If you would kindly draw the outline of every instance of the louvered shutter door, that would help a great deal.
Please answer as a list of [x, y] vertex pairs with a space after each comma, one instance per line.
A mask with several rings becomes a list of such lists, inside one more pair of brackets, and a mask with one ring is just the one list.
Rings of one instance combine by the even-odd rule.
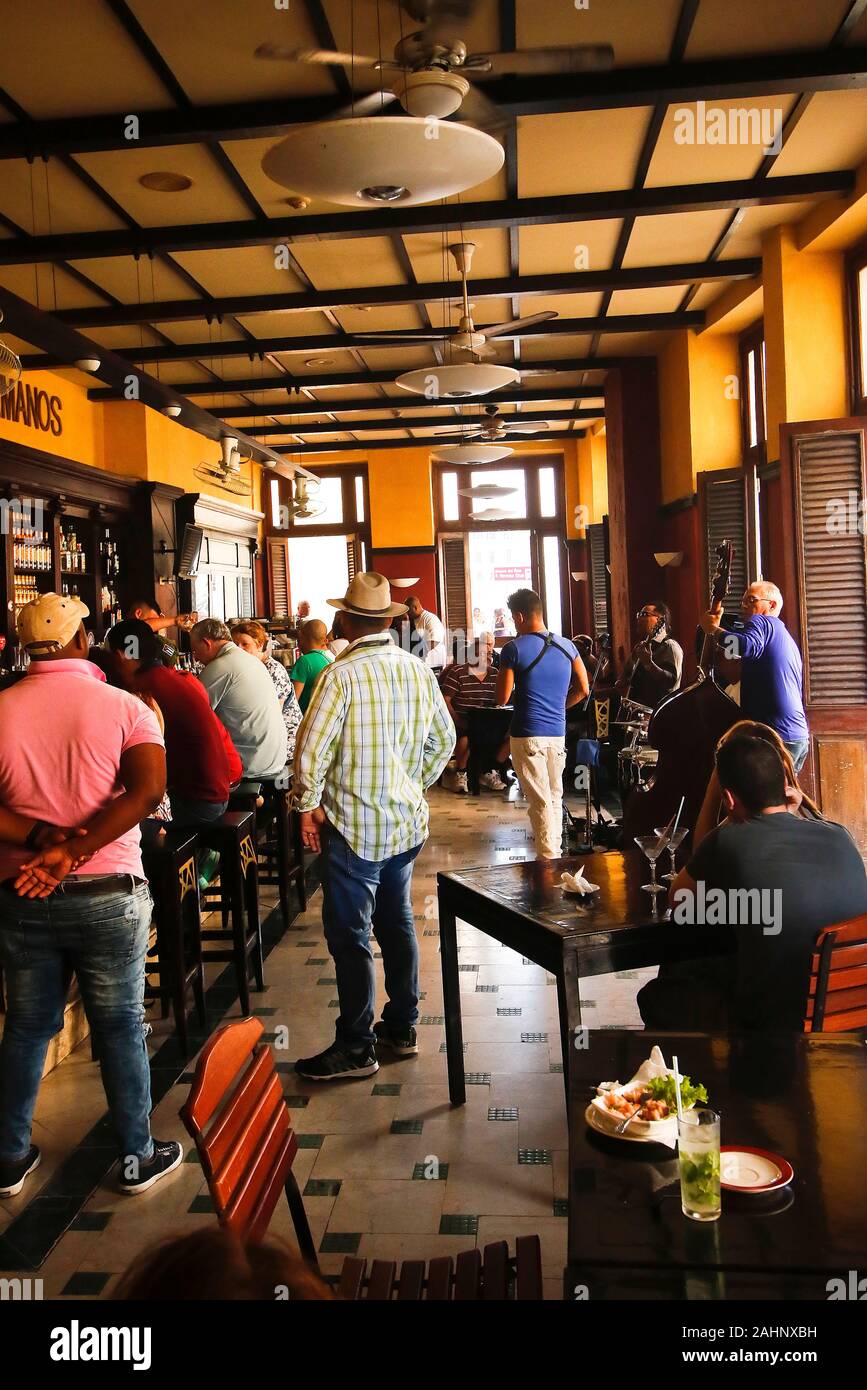
[[286, 539], [269, 539], [267, 543], [268, 551], [268, 565], [270, 596], [270, 617], [289, 617], [288, 546]]
[[799, 545], [804, 623], [805, 680], [808, 704], [853, 706], [867, 702], [867, 565], [865, 561], [865, 469], [860, 432], [806, 435], [796, 440], [795, 494], [800, 515]]
[[605, 551], [604, 525], [600, 523], [586, 526], [586, 534], [589, 542], [590, 558], [591, 597], [593, 613], [594, 634], [598, 636], [602, 633], [610, 630], [608, 603], [608, 590]]
[[462, 535], [441, 536], [440, 545], [442, 589], [445, 625], [451, 631], [467, 631], [469, 612], [466, 555], [466, 537]]
[[750, 480], [747, 474], [739, 473], [734, 477], [716, 479], [705, 473], [705, 506], [707, 578], [706, 595], [710, 593], [711, 581], [717, 566], [717, 547], [725, 540], [732, 541], [734, 548], [734, 558], [723, 610], [730, 615], [740, 615], [742, 595], [751, 580], [748, 544], [746, 498]]
[[348, 578], [350, 583], [354, 578], [359, 568], [358, 542], [355, 536], [347, 536], [346, 541]]

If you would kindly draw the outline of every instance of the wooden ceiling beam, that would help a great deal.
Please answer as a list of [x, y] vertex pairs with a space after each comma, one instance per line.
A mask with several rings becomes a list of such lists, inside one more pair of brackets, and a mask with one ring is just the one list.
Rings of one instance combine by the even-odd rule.
[[[403, 415], [391, 419], [375, 420], [371, 419], [321, 423], [295, 422], [248, 427], [246, 434], [254, 438], [267, 438], [285, 436], [312, 436], [345, 432], [360, 433], [403, 431], [418, 429], [444, 429], [450, 425], [471, 430], [487, 420], [486, 416], [480, 414], [450, 418], [444, 414], [411, 418]], [[575, 420], [595, 420], [604, 416], [604, 407], [546, 412], [545, 419], [565, 427]], [[524, 424], [532, 421], [532, 415], [513, 413], [497, 417], [509, 424]], [[416, 403], [409, 397], [403, 408], [412, 408]], [[451, 442], [461, 443], [460, 435], [456, 432]], [[449, 439], [443, 435], [441, 443], [448, 443]]]
[[[57, 317], [66, 324], [80, 328], [100, 328], [158, 322], [178, 322], [275, 312], [311, 312], [363, 306], [418, 305], [454, 298], [460, 292], [457, 281], [419, 283], [412, 283], [348, 289], [340, 288], [281, 294], [240, 295], [128, 305], [90, 306], [59, 311]], [[753, 278], [761, 273], [761, 257], [713, 261], [521, 276], [516, 275], [472, 281], [472, 299], [521, 297], [664, 287], [700, 282]], [[395, 244], [404, 246], [398, 237]]]
[[133, 230], [72, 233], [0, 241], [0, 265], [29, 264], [61, 258], [78, 260], [179, 251], [205, 250], [370, 237], [395, 233], [437, 233], [443, 231], [547, 225], [635, 216], [649, 216], [788, 203], [829, 196], [847, 196], [854, 190], [855, 176], [851, 169], [784, 176], [552, 196], [366, 210], [288, 217], [143, 228]]
[[[680, 103], [835, 90], [852, 90], [867, 87], [867, 46], [763, 54], [749, 54], [691, 62], [615, 68], [608, 72], [572, 74], [499, 78], [481, 82], [486, 95], [510, 117], [566, 112], [617, 109]], [[140, 113], [138, 149], [185, 144], [280, 137], [297, 124], [326, 119], [346, 103], [336, 94], [295, 100], [278, 98]], [[0, 160], [129, 149], [126, 112], [37, 121], [27, 130], [0, 129]]]
[[[408, 346], [426, 347], [427, 329], [398, 330], [373, 342], [364, 341], [364, 335], [341, 333], [269, 338], [206, 341], [192, 344], [183, 343], [165, 347], [143, 347], [133, 344], [116, 350], [128, 360], [139, 363], [155, 363], [259, 356], [273, 354], [313, 352], [399, 350]], [[519, 325], [500, 335], [497, 341], [583, 335], [601, 331], [614, 334], [621, 333], [668, 331], [689, 327], [700, 329], [705, 323], [703, 311], [690, 311], [683, 313], [657, 313], [551, 320], [526, 326]], [[28, 354], [22, 356], [22, 363], [27, 369], [49, 370], [69, 365], [68, 360], [51, 355]], [[459, 330], [444, 330], [443, 337], [447, 340]]]
[[[294, 397], [285, 404], [276, 403], [244, 405], [211, 410], [217, 417], [228, 421], [276, 416], [312, 416], [327, 412], [337, 414], [356, 412], [367, 413], [406, 408], [409, 398], [402, 396], [384, 400], [357, 398], [315, 400], [304, 397]], [[485, 396], [484, 403], [519, 404], [604, 398], [604, 386], [571, 386], [523, 388], [520, 385]], [[453, 411], [458, 401], [425, 401], [425, 407]]]
[[[326, 454], [338, 455], [348, 451], [354, 452], [387, 449], [428, 448], [441, 449], [450, 443], [446, 436], [425, 436], [405, 439], [350, 440], [346, 442], [303, 444], [283, 450], [278, 448], [273, 451], [288, 459]], [[564, 430], [556, 430], [528, 436], [514, 436], [503, 441], [506, 445], [513, 447], [522, 443], [536, 443], [557, 440], [573, 440], [581, 435]], [[451, 442], [460, 443], [456, 436]], [[336, 429], [334, 433], [342, 432]]]

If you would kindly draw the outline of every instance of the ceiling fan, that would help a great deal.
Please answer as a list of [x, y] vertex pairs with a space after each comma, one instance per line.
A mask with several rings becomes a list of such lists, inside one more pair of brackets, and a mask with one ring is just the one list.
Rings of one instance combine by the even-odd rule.
[[506, 76], [562, 74], [607, 70], [613, 65], [614, 54], [610, 45], [585, 45], [542, 48], [517, 52], [471, 53], [460, 35], [460, 25], [471, 17], [478, 0], [402, 0], [402, 7], [422, 28], [401, 38], [395, 48], [393, 59], [320, 49], [294, 49], [274, 43], [261, 44], [255, 51], [256, 58], [367, 69], [386, 74], [390, 86], [358, 99], [350, 109], [337, 111], [331, 118], [376, 114], [396, 99], [410, 115], [443, 118], [459, 110], [466, 121], [490, 132], [505, 128], [509, 119], [484, 93], [467, 81]]
[[237, 437], [227, 435], [221, 438], [222, 457], [219, 463], [202, 462], [194, 468], [194, 475], [201, 481], [235, 495], [247, 495], [251, 490], [251, 481], [241, 475], [241, 465], [251, 460], [241, 458]]
[[445, 341], [452, 349], [471, 353], [477, 358], [490, 358], [496, 356], [494, 349], [488, 344], [489, 339], [559, 317], [555, 311], [546, 311], [477, 329], [473, 322], [468, 295], [468, 277], [476, 245], [471, 242], [460, 242], [448, 247], [455, 262], [462, 284], [461, 314], [457, 331], [450, 333], [445, 330], [403, 338], [399, 332], [364, 333], [356, 335], [358, 342], [397, 345], [415, 345], [423, 341]]
[[532, 435], [552, 428], [550, 422], [532, 417], [528, 417], [527, 422], [508, 423], [500, 419], [497, 406], [490, 404], [482, 408], [487, 419], [479, 417], [474, 421], [446, 427], [435, 432], [442, 434], [460, 432], [461, 438], [469, 442], [476, 440], [487, 442], [496, 442], [512, 435]]
[[319, 482], [299, 475], [294, 478], [292, 500], [285, 506], [290, 520], [307, 520], [322, 515], [327, 509], [326, 502], [314, 500], [319, 487]]
[[[18, 356], [0, 338], [0, 398], [14, 390], [22, 374], [22, 365]], [[3, 318], [3, 314], [0, 310], [0, 323]]]
[[486, 483], [459, 490], [460, 495], [474, 499], [492, 500], [516, 493], [517, 488], [503, 486], [491, 483]]

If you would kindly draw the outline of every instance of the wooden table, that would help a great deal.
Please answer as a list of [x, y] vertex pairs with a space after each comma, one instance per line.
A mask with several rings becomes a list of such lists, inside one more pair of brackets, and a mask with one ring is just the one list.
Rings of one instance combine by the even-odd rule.
[[[565, 1297], [683, 1299], [828, 1299], [828, 1281], [863, 1269], [867, 1242], [867, 1209], [862, 1180], [867, 1163], [867, 1046], [855, 1034], [736, 1035], [640, 1033], [619, 1030], [594, 1033], [589, 1051], [574, 1056], [570, 1077], [569, 1132], [570, 1157], [568, 1263], [565, 1278]], [[676, 1052], [681, 1070], [706, 1086], [709, 1105], [721, 1114], [721, 1144], [764, 1148], [787, 1158], [795, 1170], [792, 1184], [761, 1197], [722, 1192], [722, 1218], [704, 1225], [682, 1216], [677, 1158], [661, 1145], [626, 1144], [588, 1130], [584, 1112], [600, 1080], [630, 1079], [656, 1042], [669, 1063]]]
[[[581, 978], [672, 961], [720, 954], [733, 948], [732, 936], [725, 927], [679, 925], [665, 918], [639, 886], [649, 878], [649, 866], [637, 850], [549, 860], [522, 861], [438, 874], [439, 928], [450, 1099], [454, 1105], [466, 1102], [460, 998], [456, 919], [469, 923], [555, 975], [557, 983], [564, 1075], [568, 1073], [572, 1037], [581, 1025], [579, 983]], [[588, 900], [565, 894], [558, 885], [563, 870], [573, 872], [583, 865], [588, 879], [602, 890]]]

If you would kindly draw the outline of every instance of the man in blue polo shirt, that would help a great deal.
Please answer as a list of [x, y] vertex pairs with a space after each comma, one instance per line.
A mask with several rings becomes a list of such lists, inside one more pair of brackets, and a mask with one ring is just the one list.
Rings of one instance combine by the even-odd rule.
[[512, 763], [528, 805], [539, 858], [557, 858], [561, 855], [563, 779], [565, 760], [565, 711], [589, 693], [587, 673], [577, 649], [569, 640], [546, 631], [540, 596], [530, 589], [520, 589], [509, 597], [508, 602], [517, 636], [502, 649], [497, 691], [498, 704], [514, 703], [510, 743]]
[[759, 581], [749, 586], [742, 599], [743, 626], [737, 631], [725, 631], [716, 612], [707, 613], [701, 623], [703, 630], [715, 637], [720, 655], [719, 670], [728, 679], [741, 682], [740, 706], [744, 717], [769, 725], [780, 735], [792, 757], [796, 773], [806, 761], [809, 745], [809, 732], [803, 704], [803, 668], [799, 649], [779, 616], [783, 603], [779, 588], [769, 581]]

